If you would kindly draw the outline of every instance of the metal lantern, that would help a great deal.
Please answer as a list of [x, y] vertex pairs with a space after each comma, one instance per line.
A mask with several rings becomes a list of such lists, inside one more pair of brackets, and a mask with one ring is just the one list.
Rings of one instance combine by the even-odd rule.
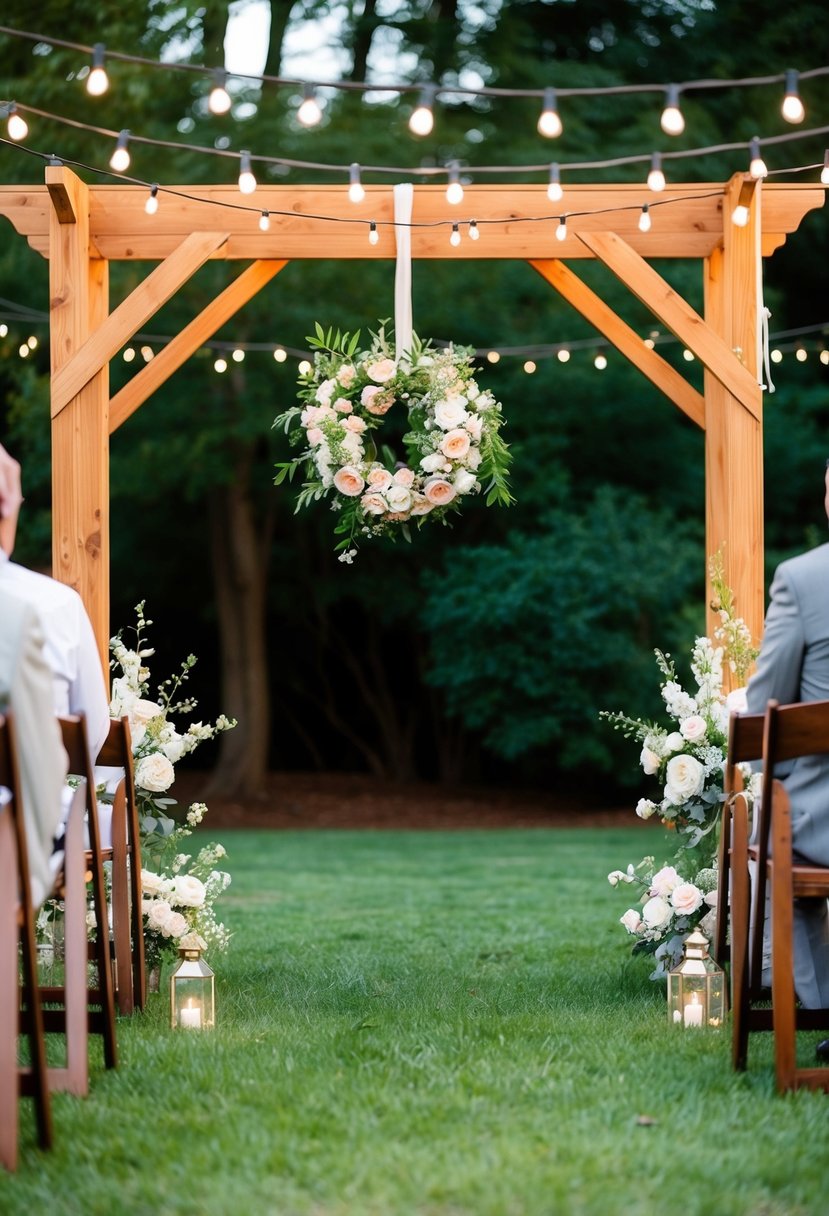
[[215, 1016], [214, 973], [201, 956], [201, 950], [197, 948], [179, 948], [180, 961], [171, 977], [171, 1028], [178, 1029], [208, 1030], [214, 1028]]
[[668, 974], [668, 1013], [670, 1021], [685, 1028], [710, 1026], [715, 1027], [722, 1025], [726, 1011], [725, 982], [724, 972], [710, 956], [708, 939], [697, 928], [684, 939], [682, 960]]

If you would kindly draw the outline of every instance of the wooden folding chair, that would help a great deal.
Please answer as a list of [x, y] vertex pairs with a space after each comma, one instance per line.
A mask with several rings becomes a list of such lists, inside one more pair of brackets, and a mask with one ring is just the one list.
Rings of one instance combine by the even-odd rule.
[[[25, 1090], [34, 1098], [38, 1143], [44, 1149], [52, 1146], [52, 1122], [43, 1025], [37, 979], [37, 956], [25, 825], [23, 817], [13, 720], [12, 715], [0, 716], [0, 783], [10, 794], [9, 800], [0, 804], [0, 1163], [8, 1170], [16, 1170], [18, 1142], [18, 1102]], [[21, 995], [26, 1009], [30, 1061], [28, 1086], [24, 1085], [17, 1061]], [[23, 982], [18, 985], [19, 948]]]
[[124, 776], [114, 795], [112, 826], [112, 848], [102, 852], [103, 859], [112, 861], [112, 902], [115, 969], [115, 993], [119, 1014], [131, 1014], [135, 1007], [144, 1010], [146, 1003], [146, 979], [142, 909], [140, 828], [135, 793], [134, 771], [129, 721], [127, 716], [111, 721], [108, 736], [97, 758], [98, 765], [123, 769]]
[[[88, 748], [84, 715], [58, 718], [71, 774], [82, 778], [89, 840], [87, 859], [92, 878], [93, 907], [96, 921], [93, 952], [97, 971], [97, 987], [87, 987], [86, 996], [88, 1032], [103, 1036], [105, 1066], [109, 1068], [117, 1067], [117, 1046], [115, 1022], [113, 974], [110, 944], [109, 918], [100, 841], [94, 772]], [[47, 1031], [67, 1032], [68, 992], [63, 986], [41, 987], [42, 1004], [58, 1006], [44, 1009], [44, 1024]]]
[[[793, 934], [794, 901], [799, 898], [829, 898], [829, 868], [796, 861], [793, 856], [789, 797], [783, 783], [773, 775], [777, 764], [800, 757], [829, 754], [829, 701], [780, 706], [771, 700], [766, 709], [763, 748], [763, 790], [760, 803], [756, 844], [745, 847], [745, 867], [738, 853], [743, 847], [735, 840], [732, 852], [735, 880], [738, 866], [747, 871], [748, 858], [756, 864], [750, 923], [733, 923], [732, 946], [743, 960], [750, 958], [749, 976], [743, 980], [742, 989], [745, 999], [733, 1016], [733, 1057], [735, 1069], [746, 1067], [749, 1032], [774, 1030], [776, 1079], [779, 1091], [804, 1087], [829, 1090], [829, 1069], [796, 1067], [796, 1030], [829, 1028], [829, 1009], [805, 1009], [797, 1007], [794, 983]], [[754, 1008], [761, 984], [766, 895], [768, 889], [771, 903], [771, 1008]]]
[[748, 813], [747, 799], [743, 796], [743, 780], [739, 765], [759, 760], [762, 754], [764, 715], [732, 713], [729, 722], [728, 744], [724, 774], [724, 797], [718, 854], [718, 892], [715, 931], [712, 947], [712, 955], [722, 966], [728, 956], [728, 934], [729, 920], [734, 901], [731, 872], [732, 826], [736, 814], [744, 816], [747, 833]]

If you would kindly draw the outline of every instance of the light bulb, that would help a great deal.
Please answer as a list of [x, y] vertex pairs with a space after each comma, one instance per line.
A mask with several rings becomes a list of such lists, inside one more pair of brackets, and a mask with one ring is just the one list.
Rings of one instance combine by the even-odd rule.
[[264, 232], [268, 231], [270, 228], [270, 219], [268, 211], [262, 211], [259, 221], [259, 229]]
[[760, 151], [760, 142], [758, 137], [754, 137], [750, 142], [750, 162], [749, 171], [752, 177], [758, 179], [766, 177], [769, 173]]
[[232, 353], [232, 358], [234, 362], [239, 363], [244, 362], [245, 355], [245, 351], [240, 348], [235, 348]]
[[558, 163], [554, 163], [550, 165], [549, 176], [549, 183], [547, 189], [547, 196], [550, 201], [556, 202], [561, 200], [563, 196], [563, 190], [560, 181], [560, 168]]
[[220, 374], [224, 373], [227, 369], [228, 363], [223, 357], [218, 357], [214, 362], [214, 370]]
[[149, 215], [153, 215], [157, 213], [159, 207], [158, 194], [158, 186], [155, 182], [150, 189], [150, 193], [145, 203], [145, 212]]
[[784, 119], [791, 124], [799, 124], [805, 119], [805, 109], [799, 95], [798, 80], [798, 72], [794, 70], [787, 70], [785, 80], [785, 95], [782, 103], [781, 112]]
[[473, 240], [479, 240], [480, 234], [476, 220], [471, 220], [469, 224], [469, 237]]
[[312, 371], [312, 365], [309, 360], [303, 359], [298, 363], [298, 371], [300, 375], [306, 376]]
[[772, 350], [770, 355], [771, 361], [777, 364], [783, 361], [783, 353], [778, 349]]
[[660, 122], [661, 128], [666, 134], [675, 136], [681, 134], [685, 127], [685, 121], [679, 106], [679, 90], [677, 85], [673, 84], [666, 88], [665, 103]]
[[24, 343], [18, 348], [18, 353], [21, 358], [26, 358], [30, 353], [30, 349], [26, 343]]
[[375, 221], [371, 221], [369, 229], [369, 244], [376, 245], [379, 241], [379, 234], [377, 230], [377, 226]]
[[225, 114], [231, 109], [232, 101], [226, 87], [227, 81], [227, 71], [223, 68], [216, 68], [213, 73], [213, 84], [208, 99], [208, 108], [212, 114], [217, 115]]
[[606, 356], [599, 352], [594, 359], [594, 367], [598, 370], [606, 370], [608, 362]]
[[146, 364], [150, 362], [154, 356], [154, 351], [149, 345], [145, 345], [140, 348], [140, 353]]
[[531, 360], [528, 360], [524, 363], [523, 368], [524, 372], [528, 374], [532, 374], [537, 370], [537, 366], [535, 362]]
[[91, 70], [87, 78], [86, 87], [88, 93], [92, 96], [101, 96], [106, 92], [109, 86], [109, 80], [104, 65], [105, 48], [103, 43], [96, 43], [93, 49], [93, 61]]
[[280, 363], [285, 362], [287, 358], [287, 352], [281, 347], [275, 348], [273, 356], [275, 360]]
[[829, 149], [825, 151], [823, 167], [821, 171], [820, 178], [821, 183], [825, 185], [829, 185]]
[[567, 230], [566, 217], [562, 216], [559, 220], [555, 233], [556, 238], [560, 241], [566, 240], [568, 235]]
[[249, 151], [242, 151], [240, 154], [240, 171], [238, 181], [238, 189], [244, 194], [251, 194], [255, 191], [257, 183], [251, 167], [251, 157]]
[[556, 94], [554, 88], [547, 88], [544, 92], [542, 110], [537, 123], [537, 131], [546, 138], [557, 138], [562, 134], [563, 126], [557, 108]]
[[7, 127], [7, 131], [9, 138], [16, 142], [25, 139], [28, 133], [28, 125], [19, 113], [17, 109], [16, 103], [12, 102], [8, 110]]
[[649, 232], [652, 226], [652, 222], [648, 204], [644, 204], [642, 208], [638, 223], [639, 230], [643, 232]]
[[296, 117], [299, 123], [305, 127], [312, 127], [318, 125], [322, 117], [322, 111], [311, 86], [305, 84], [303, 100], [298, 108]]
[[363, 201], [365, 197], [365, 191], [361, 182], [360, 168], [359, 164], [355, 162], [350, 165], [349, 172], [349, 177], [350, 183], [348, 191], [349, 200], [355, 203], [359, 203]]
[[449, 165], [448, 172], [448, 178], [449, 182], [446, 193], [447, 202], [453, 205], [457, 205], [462, 201], [464, 192], [460, 181], [459, 168], [457, 162], [453, 162]]
[[128, 363], [134, 361], [136, 354], [135, 350], [131, 347], [126, 347], [123, 352], [123, 360]]
[[808, 354], [807, 350], [803, 347], [799, 347], [796, 349], [795, 356], [798, 362], [804, 362], [808, 359]]
[[819, 357], [821, 364], [825, 365], [829, 364], [829, 350], [823, 349], [820, 353]]
[[409, 129], [418, 136], [425, 136], [431, 133], [434, 123], [433, 105], [436, 94], [436, 89], [434, 85], [428, 85], [422, 89], [418, 104], [409, 119]]
[[648, 175], [647, 182], [648, 188], [655, 193], [661, 192], [665, 189], [666, 181], [661, 165], [662, 161], [661, 153], [654, 152], [651, 159], [651, 167]]
[[491, 364], [497, 364], [500, 360], [501, 356], [499, 352], [495, 350], [490, 350], [487, 354], [487, 361]]
[[119, 135], [117, 140], [116, 147], [110, 159], [110, 167], [117, 172], [124, 172], [130, 166], [130, 155], [128, 150], [129, 130], [122, 130]]
[[38, 340], [36, 336], [32, 335], [27, 339], [27, 344], [30, 350], [35, 350], [38, 345]]
[[461, 237], [458, 224], [453, 222], [450, 238], [450, 244], [455, 247], [459, 246], [461, 242]]
[[7, 324], [3, 323], [0, 326], [0, 338], [8, 336], [8, 328]]
[[749, 209], [746, 205], [738, 204], [732, 212], [732, 221], [736, 226], [743, 227], [747, 226], [750, 216]]
[[560, 362], [565, 363], [569, 361], [571, 356], [569, 349], [565, 348], [560, 348], [557, 353], [557, 357]]
[[683, 351], [683, 359], [688, 362], [690, 362], [694, 360], [693, 352], [686, 348]]

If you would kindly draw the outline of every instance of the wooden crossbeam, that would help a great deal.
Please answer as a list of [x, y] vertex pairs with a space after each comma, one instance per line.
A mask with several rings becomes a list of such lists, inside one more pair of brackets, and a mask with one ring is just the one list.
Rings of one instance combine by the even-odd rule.
[[163, 383], [206, 341], [288, 263], [275, 260], [258, 260], [248, 267], [110, 400], [110, 433], [114, 432]]
[[757, 382], [719, 335], [705, 321], [656, 271], [614, 232], [578, 234], [581, 240], [657, 317], [704, 365], [755, 419], [760, 417], [760, 394]]
[[66, 364], [52, 378], [52, 417], [57, 416], [65, 407], [114, 355], [176, 291], [227, 239], [227, 232], [193, 232], [117, 307], [89, 337]]
[[533, 260], [529, 264], [550, 284], [605, 337], [694, 422], [704, 430], [705, 424], [705, 401], [702, 395], [669, 363], [645, 344], [643, 339], [629, 326], [588, 286], [561, 261], [554, 259], [545, 261]]

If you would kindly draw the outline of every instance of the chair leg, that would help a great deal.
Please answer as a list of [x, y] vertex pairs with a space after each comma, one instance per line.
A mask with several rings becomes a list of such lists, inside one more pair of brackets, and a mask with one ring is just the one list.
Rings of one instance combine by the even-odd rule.
[[778, 1091], [784, 1092], [796, 1087], [796, 1018], [793, 961], [793, 891], [791, 851], [791, 829], [788, 798], [782, 786], [775, 781], [772, 806], [773, 864], [770, 884], [772, 931], [772, 985], [775, 1068]]
[[732, 819], [731, 842], [731, 993], [732, 1015], [732, 1063], [735, 1070], [744, 1071], [747, 1063], [749, 1008], [748, 973], [750, 890], [748, 863], [748, 837], [747, 818], [744, 802]]
[[50, 1088], [84, 1097], [88, 1092], [88, 1012], [86, 900], [84, 830], [85, 795], [82, 786], [75, 793], [66, 822], [64, 887], [65, 961], [65, 977], [62, 998], [64, 1009], [62, 1022], [66, 1040], [66, 1067], [49, 1069]]
[[9, 806], [0, 810], [0, 1165], [12, 1172], [17, 1166], [19, 1101], [17, 1056], [19, 1008], [18, 971], [18, 878], [16, 862], [17, 854]]
[[116, 983], [115, 987], [118, 1010], [123, 1015], [130, 1015], [134, 1009], [130, 905], [126, 831], [125, 798], [123, 786], [119, 785], [115, 795], [112, 818], [112, 875], [111, 894]]
[[109, 918], [97, 818], [97, 807], [93, 788], [87, 796], [88, 825], [91, 859], [93, 902], [96, 920], [95, 953], [98, 972], [98, 982], [101, 1013], [101, 1027], [104, 1044], [104, 1060], [107, 1068], [117, 1067], [117, 1045], [115, 1023], [114, 991], [110, 950]]

